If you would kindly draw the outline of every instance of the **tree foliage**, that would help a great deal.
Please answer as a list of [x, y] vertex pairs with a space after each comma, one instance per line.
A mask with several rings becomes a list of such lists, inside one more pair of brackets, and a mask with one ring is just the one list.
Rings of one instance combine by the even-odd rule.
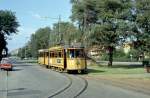
[[72, 14], [70, 17], [74, 24], [69, 22], [61, 22], [53, 24], [53, 28], [52, 29], [42, 28], [36, 31], [31, 37], [31, 41], [27, 45], [32, 48], [28, 50], [31, 51], [32, 56], [37, 54], [37, 50], [40, 49], [47, 48], [53, 46], [57, 44], [70, 44], [76, 42], [81, 42], [86, 46], [84, 47], [93, 46], [98, 46], [103, 47], [109, 58], [109, 63], [107, 65], [112, 66], [114, 52], [116, 48], [117, 47], [122, 45], [122, 43], [127, 42], [131, 42], [132, 41], [134, 45], [133, 45], [135, 49], [138, 54], [143, 54], [150, 51], [149, 49], [150, 47], [150, 0], [70, 0], [70, 1], [72, 5]]
[[16, 33], [17, 31], [17, 27], [18, 29], [19, 23], [18, 24], [17, 19], [14, 12], [9, 11], [5, 10], [0, 10], [0, 62], [2, 58], [2, 54], [3, 48], [6, 52], [6, 56], [8, 51], [8, 50], [6, 46], [7, 45], [6, 38], [7, 40], [7, 36], [9, 36], [13, 33]]
[[136, 12], [136, 16], [134, 20], [136, 21], [134, 21], [136, 25], [135, 32], [133, 33], [135, 33], [134, 48], [138, 50], [141, 56], [142, 54], [143, 56], [143, 60], [144, 58], [144, 54], [150, 52], [150, 40], [149, 42], [150, 38], [150, 1], [148, 0], [138, 0], [135, 2]]
[[[28, 57], [37, 57], [38, 53], [38, 50], [41, 49], [48, 49], [50, 47], [54, 46], [61, 43], [60, 42], [62, 39], [63, 44], [70, 44], [76, 40], [76, 37], [75, 37], [77, 33], [75, 32], [77, 32], [77, 28], [71, 23], [67, 22], [59, 22], [61, 23], [56, 23], [54, 24], [52, 29], [48, 27], [38, 29], [35, 33], [31, 35], [30, 41], [21, 49], [20, 50], [18, 54], [20, 57], [24, 58], [25, 56], [26, 55]], [[26, 54], [25, 53], [26, 51]]]
[[72, 19], [77, 21], [83, 28], [87, 28], [86, 29], [84, 33], [84, 36], [88, 36], [89, 30], [90, 32], [90, 36], [85, 38], [87, 38], [89, 40], [88, 38], [90, 38], [91, 45], [96, 44], [94, 45], [99, 45], [104, 46], [107, 50], [109, 54], [109, 66], [112, 66], [113, 56], [113, 52], [116, 46], [120, 44], [125, 38], [123, 37], [127, 36], [127, 32], [128, 30], [124, 28], [127, 28], [127, 25], [125, 26], [121, 24], [126, 24], [124, 20], [127, 19], [122, 17], [125, 15], [124, 12], [128, 12], [130, 8], [130, 1], [126, 0], [80, 0], [80, 1], [73, 3], [72, 14]]
[[76, 36], [78, 31], [76, 27], [74, 26], [75, 25], [69, 22], [61, 22], [59, 23], [55, 23], [53, 26], [53, 32], [55, 35], [54, 34], [55, 38], [56, 39], [51, 39], [51, 41], [57, 41], [54, 43], [59, 43], [61, 40], [63, 44], [69, 44], [70, 45], [72, 41], [73, 43], [76, 39], [76, 37], [74, 36]]

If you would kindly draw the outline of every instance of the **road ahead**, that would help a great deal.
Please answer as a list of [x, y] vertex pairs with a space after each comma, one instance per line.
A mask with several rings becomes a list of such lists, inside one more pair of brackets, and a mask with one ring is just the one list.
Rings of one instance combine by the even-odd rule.
[[14, 70], [9, 72], [8, 73], [8, 78], [7, 76], [7, 72], [5, 71], [0, 71], [0, 98], [150, 98], [150, 95], [148, 95], [122, 88], [113, 86], [105, 81], [104, 80], [100, 81], [93, 80], [93, 79], [86, 78], [85, 79], [86, 75], [81, 76], [77, 75], [69, 75], [64, 73], [60, 73], [53, 71], [49, 69], [46, 69], [38, 65], [32, 64], [18, 63], [20, 62], [13, 61], [14, 63]]

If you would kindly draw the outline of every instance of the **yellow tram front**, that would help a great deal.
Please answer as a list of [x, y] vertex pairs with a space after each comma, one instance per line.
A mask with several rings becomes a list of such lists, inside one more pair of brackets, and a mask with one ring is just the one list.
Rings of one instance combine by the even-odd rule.
[[66, 52], [67, 50], [67, 58], [66, 56], [67, 60], [67, 70], [69, 71], [73, 70], [77, 70], [79, 72], [83, 72], [87, 69], [86, 58], [84, 50], [84, 48], [67, 48]]

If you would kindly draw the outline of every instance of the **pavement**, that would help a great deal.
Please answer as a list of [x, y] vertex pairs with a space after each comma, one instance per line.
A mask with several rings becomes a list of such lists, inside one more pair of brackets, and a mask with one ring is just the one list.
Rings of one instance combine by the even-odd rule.
[[87, 77], [88, 75], [77, 75], [63, 73], [59, 73], [46, 68], [42, 67], [37, 64], [29, 64], [23, 63], [13, 60], [13, 63], [14, 67], [13, 71], [9, 71], [7, 77], [7, 72], [2, 70], [0, 72], [0, 98], [150, 98], [149, 94], [130, 89], [127, 89], [121, 86], [114, 85], [113, 86], [111, 82], [108, 82], [108, 80], [102, 79], [98, 79]]

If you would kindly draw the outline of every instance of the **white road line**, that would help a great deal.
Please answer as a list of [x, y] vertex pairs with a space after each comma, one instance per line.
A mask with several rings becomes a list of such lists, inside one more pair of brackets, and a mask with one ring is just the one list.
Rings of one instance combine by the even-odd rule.
[[7, 98], [8, 94], [8, 71], [6, 71], [6, 92], [5, 90], [6, 94], [6, 98]]
[[0, 91], [1, 90], [0, 94], [1, 92], [0, 97], [1, 98], [6, 98], [5, 91], [5, 79], [4, 79], [6, 74], [5, 73], [3, 70], [0, 70], [0, 89], [1, 87]]

